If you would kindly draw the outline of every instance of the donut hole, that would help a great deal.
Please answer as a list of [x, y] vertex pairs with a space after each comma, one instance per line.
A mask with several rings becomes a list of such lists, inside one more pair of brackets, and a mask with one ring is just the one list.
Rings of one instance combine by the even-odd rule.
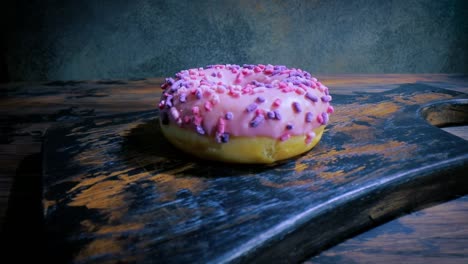
[[256, 81], [264, 85], [272, 84], [274, 82], [279, 82], [285, 78], [286, 74], [279, 74], [271, 76], [263, 75], [265, 74], [250, 73], [246, 75], [239, 71], [235, 73], [229, 70], [209, 69], [205, 69], [208, 81], [215, 83], [221, 82], [227, 85], [239, 85], [240, 87], [244, 87], [248, 84], [255, 84]]

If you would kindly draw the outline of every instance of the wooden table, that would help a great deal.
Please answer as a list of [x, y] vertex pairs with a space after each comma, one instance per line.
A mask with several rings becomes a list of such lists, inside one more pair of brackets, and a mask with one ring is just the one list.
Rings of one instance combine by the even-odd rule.
[[[56, 123], [74, 121], [87, 117], [142, 111], [154, 108], [159, 97], [161, 78], [153, 79], [82, 81], [59, 81], [43, 83], [13, 83], [0, 86], [2, 94], [0, 109], [0, 219], [2, 223], [4, 238], [10, 242], [10, 246], [17, 246], [15, 238], [25, 235], [29, 236], [28, 242], [21, 240], [22, 245], [27, 244], [34, 246], [40, 245], [41, 238], [41, 151], [43, 135], [50, 126]], [[381, 260], [396, 262], [400, 261], [446, 263], [464, 263], [468, 260], [468, 212], [468, 195], [407, 215], [355, 237], [323, 252], [307, 262], [316, 263], [328, 263], [339, 261], [375, 262]], [[393, 74], [391, 75], [322, 75], [317, 77], [329, 86], [333, 94], [351, 94], [357, 91], [380, 92], [399, 87], [401, 84], [420, 83], [436, 87], [468, 93], [468, 76], [439, 74], [433, 75], [409, 75]], [[446, 128], [447, 131], [466, 138], [468, 134], [466, 127]]]

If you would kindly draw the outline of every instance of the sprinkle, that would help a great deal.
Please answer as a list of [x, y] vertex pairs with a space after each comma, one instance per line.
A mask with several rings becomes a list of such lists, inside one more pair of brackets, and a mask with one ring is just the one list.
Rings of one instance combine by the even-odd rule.
[[278, 110], [274, 110], [275, 118], [275, 119], [279, 120], [283, 119], [282, 118]]
[[218, 78], [222, 78], [222, 76], [221, 72], [218, 72], [217, 75]]
[[246, 109], [247, 112], [251, 112], [257, 109], [258, 105], [254, 103], [253, 103], [249, 105]]
[[331, 114], [332, 112], [333, 114], [334, 110], [333, 106], [329, 105], [327, 109], [327, 113]]
[[329, 102], [333, 99], [332, 98], [330, 95], [326, 95], [321, 97], [322, 102]]
[[299, 88], [294, 90], [296, 91], [295, 92], [299, 95], [301, 95], [305, 93], [305, 91], [303, 89]]
[[171, 114], [174, 119], [178, 119], [180, 115], [178, 111], [175, 107], [174, 107], [170, 108], [170, 110]]
[[185, 123], [187, 124], [191, 122], [191, 117], [187, 115], [183, 117], [184, 124]]
[[286, 126], [286, 127], [287, 130], [291, 130], [295, 127], [291, 124], [289, 122]]
[[255, 66], [253, 70], [254, 70], [255, 73], [258, 73], [262, 71], [262, 69], [260, 68], [261, 67]]
[[302, 110], [302, 109], [299, 103], [297, 102], [293, 102], [292, 107], [293, 105], [293, 108], [296, 113], [300, 113]]
[[274, 100], [273, 105], [274, 106], [279, 107], [281, 104], [281, 100], [278, 98]]
[[164, 109], [165, 105], [165, 100], [162, 100], [159, 104], [158, 106], [160, 110], [161, 108], [161, 110]]
[[291, 135], [288, 133], [284, 133], [286, 134], [283, 134], [280, 138], [281, 141], [285, 141], [289, 139], [290, 139]]
[[193, 120], [194, 125], [199, 126], [201, 125], [203, 118], [200, 116], [195, 116], [194, 115]]
[[268, 119], [275, 119], [275, 113], [272, 111], [268, 111], [267, 114]]
[[246, 76], [251, 74], [251, 71], [249, 69], [245, 68], [243, 69], [241, 70], [243, 71], [241, 71], [243, 75], [247, 75]]
[[168, 95], [166, 99], [166, 106], [169, 108], [173, 106], [172, 100], [173, 96], [172, 95]]
[[259, 114], [264, 115], [265, 114], [265, 110], [259, 108], [255, 110], [255, 114], [257, 115], [261, 115]]
[[219, 85], [218, 85], [216, 89], [217, 94], [218, 93], [222, 93], [221, 94], [225, 93], [226, 90], [223, 86]]
[[249, 123], [250, 127], [258, 127], [264, 120], [264, 116], [262, 115], [258, 115]]
[[193, 108], [191, 109], [193, 114], [196, 115], [200, 114], [199, 113], [199, 107], [197, 106], [193, 106], [195, 107], [191, 107]]
[[307, 92], [305, 95], [305, 97], [313, 102], [317, 102], [318, 101], [318, 97], [316, 96], [311, 93]]
[[311, 123], [313, 119], [313, 115], [312, 112], [307, 112], [305, 116], [305, 120], [307, 123]]
[[242, 78], [240, 74], [238, 74], [234, 82], [236, 84], [240, 84], [242, 82]]
[[216, 94], [215, 94], [212, 96], [210, 101], [212, 105], [215, 105], [219, 103], [220, 101], [219, 96]]
[[205, 101], [204, 108], [206, 111], [211, 111], [212, 107], [212, 105], [208, 100], [206, 103]]
[[225, 129], [225, 120], [223, 118], [219, 118], [217, 126], [217, 132], [220, 133], [224, 133]]
[[197, 128], [196, 129], [197, 133], [201, 134], [202, 135], [206, 134], [205, 133], [205, 130], [199, 125], [195, 127]]
[[261, 103], [265, 102], [265, 98], [261, 96], [257, 97], [256, 101], [259, 103]]
[[197, 99], [201, 99], [202, 97], [202, 93], [200, 89], [197, 89], [195, 93], [195, 95]]
[[220, 139], [222, 143], [227, 143], [229, 140], [229, 135], [230, 137], [229, 133], [224, 132], [224, 134], [223, 132], [220, 136]]
[[313, 132], [311, 132], [307, 134], [306, 137], [305, 142], [306, 144], [310, 144], [311, 143], [313, 138], [315, 138], [316, 134]]
[[268, 88], [273, 88], [273, 85], [271, 84], [266, 84], [265, 87]]
[[214, 72], [212, 72], [211, 76], [214, 77], [216, 77], [218, 75]]
[[162, 124], [166, 125], [169, 124], [169, 117], [167, 112], [165, 111], [161, 112], [162, 114], [161, 120]]
[[185, 103], [186, 101], [186, 97], [188, 96], [184, 93], [181, 93], [179, 97], [179, 101], [182, 103]]
[[329, 121], [329, 115], [325, 112], [324, 112], [321, 114], [323, 119], [323, 123], [322, 124], [326, 125]]
[[227, 112], [225, 115], [225, 119], [228, 120], [232, 120], [234, 116], [232, 112]]

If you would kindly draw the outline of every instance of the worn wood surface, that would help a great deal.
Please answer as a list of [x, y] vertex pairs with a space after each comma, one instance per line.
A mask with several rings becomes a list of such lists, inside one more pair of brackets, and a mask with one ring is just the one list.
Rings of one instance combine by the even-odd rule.
[[[468, 249], [468, 195], [447, 203], [431, 207], [396, 219], [346, 241], [315, 256], [303, 264], [353, 263], [417, 263], [426, 264], [431, 263], [458, 264], [467, 263]], [[453, 241], [451, 244], [446, 241]]]
[[320, 143], [314, 150], [293, 159], [269, 166], [229, 165], [198, 160], [175, 149], [161, 136], [157, 112], [153, 111], [89, 119], [70, 124], [62, 124], [48, 131], [44, 151], [44, 214], [50, 249], [64, 253], [62, 258], [79, 262], [126, 261], [151, 262], [156, 259], [166, 263], [195, 262], [201, 263], [299, 261], [350, 235], [402, 213], [468, 192], [468, 145], [464, 140], [447, 133], [429, 124], [427, 120], [435, 124], [459, 124], [468, 121], [468, 95], [419, 84], [408, 84], [386, 92], [334, 96], [335, 114]]
[[[4, 213], [7, 208], [8, 198], [13, 197], [8, 216], [8, 231], [15, 234], [11, 238], [28, 236], [29, 240], [20, 240], [17, 245], [23, 247], [28, 244], [32, 246], [42, 244], [41, 239], [31, 235], [39, 226], [35, 212], [40, 211], [36, 206], [40, 184], [36, 185], [41, 169], [38, 163], [43, 133], [52, 124], [89, 117], [109, 114], [148, 110], [154, 108], [155, 98], [159, 97], [158, 88], [161, 79], [149, 79], [147, 80], [95, 81], [77, 82], [17, 83], [0, 86], [1, 95], [0, 102], [0, 221], [4, 221]], [[403, 75], [342, 75], [318, 76], [333, 90], [333, 94], [352, 94], [358, 91], [373, 92], [377, 93], [398, 87], [403, 84], [414, 83], [468, 93], [468, 82], [466, 76], [460, 75]], [[415, 215], [414, 223], [440, 222], [440, 226], [435, 225], [431, 232], [436, 233], [447, 220], [443, 215], [434, 218], [433, 212]], [[439, 247], [452, 247], [452, 253], [463, 259], [464, 253], [456, 250], [457, 240], [446, 236], [441, 236], [437, 242]], [[447, 202], [440, 206], [450, 211], [456, 211], [463, 207], [462, 203]], [[466, 127], [462, 128], [446, 128], [446, 130], [457, 132], [459, 136], [467, 136]], [[412, 236], [401, 234], [394, 242], [410, 240]], [[415, 250], [411, 259], [426, 259]], [[414, 237], [420, 233], [421, 229], [414, 229]], [[369, 255], [364, 254], [361, 259], [364, 263]], [[10, 193], [13, 184], [20, 188], [14, 188], [14, 194]], [[468, 226], [466, 222], [461, 221], [460, 225]], [[392, 230], [381, 230], [380, 232], [392, 232]], [[9, 245], [16, 245], [9, 240]], [[466, 228], [459, 231], [465, 232]]]

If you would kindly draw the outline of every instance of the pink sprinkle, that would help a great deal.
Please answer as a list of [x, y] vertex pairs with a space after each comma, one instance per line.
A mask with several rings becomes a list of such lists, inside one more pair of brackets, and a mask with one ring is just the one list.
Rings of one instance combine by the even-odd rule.
[[239, 72], [235, 69], [233, 69], [230, 71], [234, 74], [237, 74]]
[[201, 125], [203, 118], [200, 116], [195, 116], [194, 115], [193, 120], [194, 125], [199, 126]]
[[274, 100], [273, 105], [274, 106], [279, 107], [281, 104], [281, 100], [278, 98]]
[[261, 72], [262, 70], [259, 66], [255, 66], [254, 68], [254, 72], [257, 73]]
[[279, 85], [280, 88], [285, 88], [289, 86], [284, 82], [280, 82]]
[[238, 75], [237, 76], [234, 82], [235, 84], [239, 84], [243, 81], [240, 79], [243, 79], [239, 76], [242, 76], [240, 74]]
[[211, 99], [212, 106], [213, 105], [215, 105], [219, 103], [220, 101], [219, 96], [216, 94], [214, 94]]
[[240, 97], [240, 93], [241, 94], [239, 91], [231, 90], [230, 90], [229, 94], [234, 97]]
[[195, 75], [196, 73], [197, 72], [193, 69], [189, 69], [189, 74], [191, 75]]
[[197, 76], [193, 75], [190, 75], [190, 79], [195, 80], [197, 79]]
[[212, 90], [208, 89], [207, 89], [203, 91], [203, 95], [206, 97], [208, 97], [212, 95]]
[[267, 74], [272, 74], [273, 73], [273, 69], [269, 68], [268, 68], [264, 70], [264, 73]]
[[306, 92], [302, 89], [298, 88], [299, 89], [295, 89], [295, 92], [300, 95], [302, 95]]
[[265, 114], [265, 110], [261, 109], [256, 109], [255, 113], [257, 114], [255, 115], [264, 115]]
[[206, 111], [211, 111], [212, 107], [212, 105], [208, 100], [206, 103], [205, 101], [204, 108]]
[[201, 71], [199, 71], [198, 74], [200, 76], [205, 76], [205, 72]]
[[322, 115], [317, 115], [317, 118], [316, 119], [319, 124], [322, 124], [324, 120], [323, 119]]
[[221, 72], [218, 72], [217, 75], [218, 78], [222, 78], [222, 76]]
[[219, 118], [218, 122], [217, 131], [219, 133], [224, 133], [225, 131], [225, 120], [223, 118]]
[[333, 106], [329, 105], [327, 109], [327, 113], [331, 113], [330, 114], [334, 112], [334, 110]]
[[311, 143], [313, 138], [315, 138], [316, 134], [313, 132], [309, 132], [311, 133], [307, 133], [305, 142], [306, 144], [310, 144]]
[[258, 67], [262, 69], [264, 69], [266, 66], [262, 64], [258, 64]]
[[221, 94], [225, 93], [226, 90], [223, 86], [219, 85], [218, 85], [216, 89], [216, 92]]
[[285, 141], [289, 139], [290, 139], [291, 135], [288, 133], [284, 133], [280, 138], [281, 141]]
[[243, 68], [241, 72], [242, 72], [243, 75], [249, 75], [251, 73], [249, 69]]
[[199, 113], [199, 107], [198, 106], [194, 106], [193, 108], [192, 106], [192, 112], [194, 115], [198, 115]]
[[174, 119], [178, 119], [180, 115], [179, 114], [178, 110], [174, 107], [173, 106], [170, 110], [171, 114]]

